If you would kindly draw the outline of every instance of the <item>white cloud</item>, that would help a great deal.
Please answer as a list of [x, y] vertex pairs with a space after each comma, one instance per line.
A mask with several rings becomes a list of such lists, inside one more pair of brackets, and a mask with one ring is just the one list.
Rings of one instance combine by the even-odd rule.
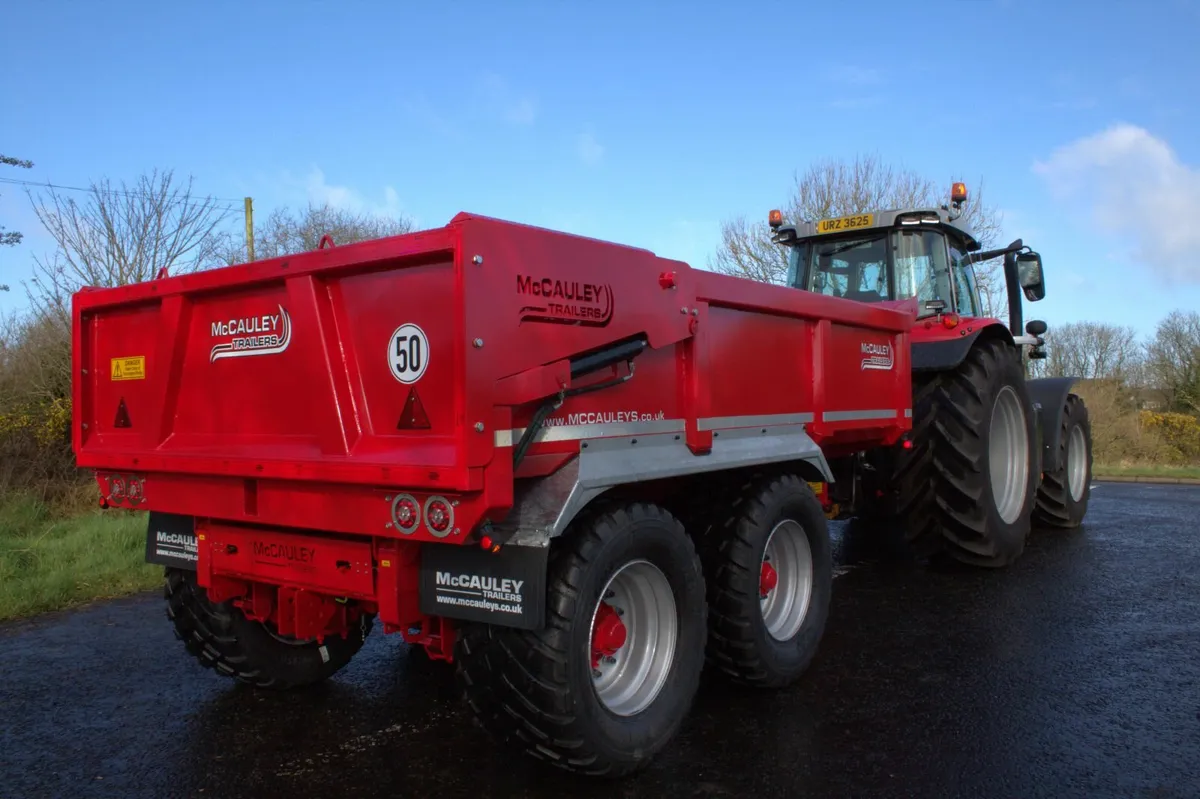
[[536, 121], [537, 107], [536, 99], [531, 96], [518, 93], [512, 90], [505, 79], [498, 75], [491, 73], [484, 76], [484, 87], [490, 104], [497, 109], [506, 121], [512, 124], [526, 126], [531, 125]]
[[1181, 162], [1167, 143], [1139, 127], [1122, 123], [1094, 135], [1082, 138], [1054, 151], [1048, 160], [1036, 162], [1032, 169], [1046, 181], [1052, 194], [1061, 202], [1086, 208], [1099, 231], [1124, 234], [1132, 240], [1134, 259], [1175, 281], [1200, 282], [1200, 170]]
[[404, 213], [398, 192], [391, 185], [383, 186], [381, 202], [369, 198], [351, 187], [330, 184], [322, 170], [314, 166], [305, 179], [304, 188], [308, 200], [315, 205], [321, 205], [327, 203], [332, 207], [356, 213], [366, 212], [396, 217]]
[[593, 134], [589, 133], [584, 133], [579, 135], [578, 140], [578, 150], [580, 157], [586, 164], [593, 165], [599, 162], [603, 156], [605, 149], [597, 140]]

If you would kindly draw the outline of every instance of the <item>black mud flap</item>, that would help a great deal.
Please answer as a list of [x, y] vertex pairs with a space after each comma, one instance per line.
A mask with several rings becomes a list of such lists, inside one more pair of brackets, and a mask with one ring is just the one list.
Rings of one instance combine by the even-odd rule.
[[546, 571], [549, 548], [543, 547], [508, 546], [494, 553], [469, 545], [427, 543], [422, 545], [420, 576], [419, 607], [423, 614], [530, 630], [539, 629], [544, 621]]
[[145, 558], [147, 562], [167, 567], [180, 568], [195, 571], [198, 557], [198, 544], [193, 517], [152, 511], [149, 514]]

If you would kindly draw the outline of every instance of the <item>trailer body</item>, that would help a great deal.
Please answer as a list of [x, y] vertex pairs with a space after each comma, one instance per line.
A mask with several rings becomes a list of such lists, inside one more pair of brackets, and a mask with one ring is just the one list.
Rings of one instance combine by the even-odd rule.
[[641, 249], [460, 213], [446, 227], [110, 289], [80, 291], [74, 298], [74, 446], [79, 466], [95, 470], [102, 505], [150, 511], [146, 558], [167, 568], [170, 577], [283, 636], [322, 642], [376, 619], [441, 659], [454, 658], [457, 626], [468, 624], [535, 632], [546, 629], [551, 551], [598, 501], [651, 501], [683, 519], [706, 499], [715, 480], [732, 484], [763, 470], [823, 483], [833, 479], [827, 460], [898, 443], [912, 425], [910, 344], [915, 308], [874, 306], [697, 270]]

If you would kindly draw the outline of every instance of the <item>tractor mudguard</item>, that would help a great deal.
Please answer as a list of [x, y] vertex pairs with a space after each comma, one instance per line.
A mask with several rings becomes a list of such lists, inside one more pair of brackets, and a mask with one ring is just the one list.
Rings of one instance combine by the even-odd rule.
[[945, 371], [956, 368], [966, 357], [982, 330], [976, 330], [968, 334], [938, 341], [914, 341], [912, 345], [912, 371], [917, 372]]
[[1062, 420], [1067, 397], [1078, 378], [1068, 377], [1054, 377], [1028, 380], [1027, 387], [1031, 400], [1038, 412], [1038, 417], [1041, 431], [1043, 471], [1050, 472], [1060, 469], [1059, 457]]

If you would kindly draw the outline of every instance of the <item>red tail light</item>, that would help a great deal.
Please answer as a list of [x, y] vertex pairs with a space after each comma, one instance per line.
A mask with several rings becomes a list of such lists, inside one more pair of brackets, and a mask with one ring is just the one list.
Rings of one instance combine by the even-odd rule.
[[449, 501], [439, 496], [435, 496], [426, 501], [424, 513], [426, 524], [432, 534], [439, 538], [445, 537], [451, 531], [454, 519], [453, 508]]
[[420, 519], [420, 507], [418, 501], [410, 495], [403, 494], [394, 498], [392, 506], [392, 520], [396, 529], [403, 534], [411, 534], [417, 529]]

